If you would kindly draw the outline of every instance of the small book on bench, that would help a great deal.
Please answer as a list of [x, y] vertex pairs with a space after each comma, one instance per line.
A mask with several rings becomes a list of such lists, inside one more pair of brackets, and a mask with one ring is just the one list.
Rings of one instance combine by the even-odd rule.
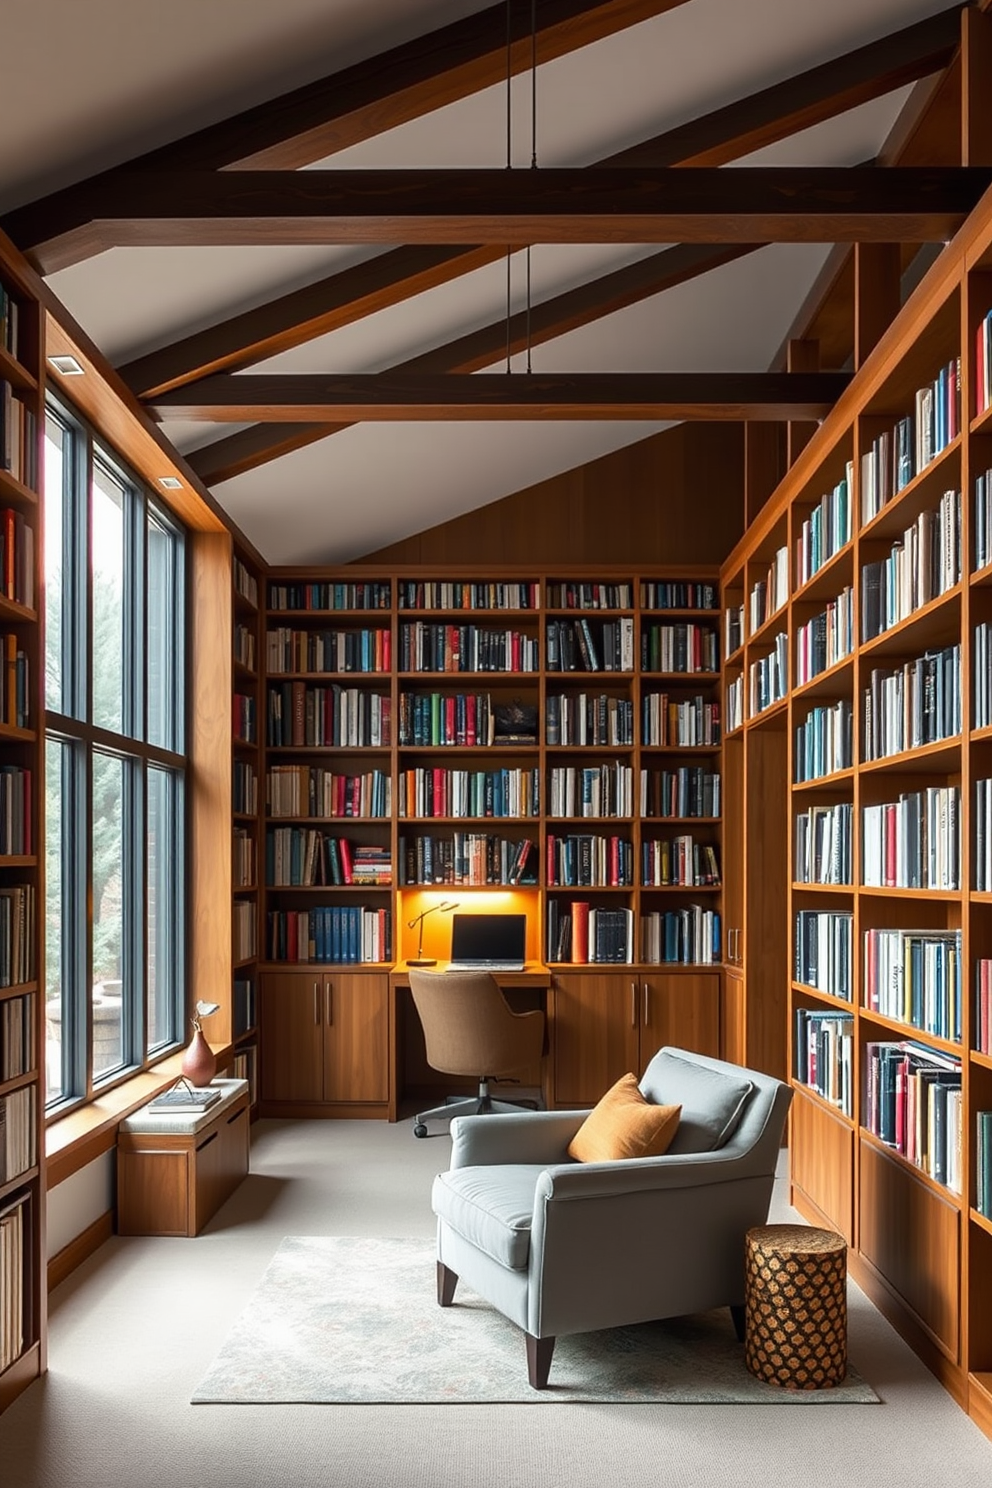
[[177, 1085], [155, 1097], [149, 1104], [149, 1111], [167, 1113], [196, 1113], [204, 1111], [221, 1099], [222, 1091], [210, 1087], [200, 1088]]

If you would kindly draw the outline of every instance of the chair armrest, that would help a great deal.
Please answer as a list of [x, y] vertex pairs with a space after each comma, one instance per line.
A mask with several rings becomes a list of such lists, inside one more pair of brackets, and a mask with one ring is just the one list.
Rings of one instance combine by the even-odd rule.
[[454, 1118], [450, 1125], [452, 1144], [450, 1168], [504, 1164], [547, 1164], [570, 1165], [567, 1156], [568, 1144], [587, 1115], [587, 1111], [556, 1111], [552, 1112], [527, 1112]]
[[679, 1190], [757, 1177], [749, 1152], [729, 1158], [723, 1150], [708, 1153], [692, 1153], [591, 1164], [572, 1163], [548, 1166], [537, 1181], [536, 1200], [580, 1200], [656, 1190]]

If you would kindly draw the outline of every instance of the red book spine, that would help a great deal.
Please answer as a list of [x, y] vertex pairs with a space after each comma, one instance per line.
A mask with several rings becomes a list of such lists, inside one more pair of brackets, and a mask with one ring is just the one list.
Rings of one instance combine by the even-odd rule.
[[339, 840], [339, 853], [342, 871], [342, 877], [345, 884], [351, 884], [353, 880], [352, 859], [350, 844], [346, 838], [342, 837]]
[[578, 901], [572, 905], [572, 960], [576, 963], [587, 963], [589, 959], [589, 913], [590, 907], [587, 902]]

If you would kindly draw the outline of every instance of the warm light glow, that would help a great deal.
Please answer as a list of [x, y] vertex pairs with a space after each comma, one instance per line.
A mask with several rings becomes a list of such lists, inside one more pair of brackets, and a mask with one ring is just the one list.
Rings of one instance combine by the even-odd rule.
[[[426, 910], [436, 909], [440, 904], [457, 900], [459, 913], [496, 913], [505, 912], [524, 913], [527, 917], [527, 960], [538, 960], [539, 927], [537, 898], [533, 893], [513, 887], [497, 887], [482, 889], [455, 884], [435, 887], [404, 887], [398, 892], [397, 921], [399, 928], [398, 959], [409, 960], [417, 954], [418, 928], [410, 929], [408, 924]], [[451, 958], [451, 913], [429, 913], [423, 924], [423, 954], [442, 962]]]

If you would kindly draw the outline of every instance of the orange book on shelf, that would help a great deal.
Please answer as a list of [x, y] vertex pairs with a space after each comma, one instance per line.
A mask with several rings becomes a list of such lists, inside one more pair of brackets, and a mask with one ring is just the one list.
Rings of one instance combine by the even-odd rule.
[[589, 917], [590, 907], [588, 902], [578, 901], [572, 905], [572, 961], [576, 963], [587, 963], [589, 959]]

